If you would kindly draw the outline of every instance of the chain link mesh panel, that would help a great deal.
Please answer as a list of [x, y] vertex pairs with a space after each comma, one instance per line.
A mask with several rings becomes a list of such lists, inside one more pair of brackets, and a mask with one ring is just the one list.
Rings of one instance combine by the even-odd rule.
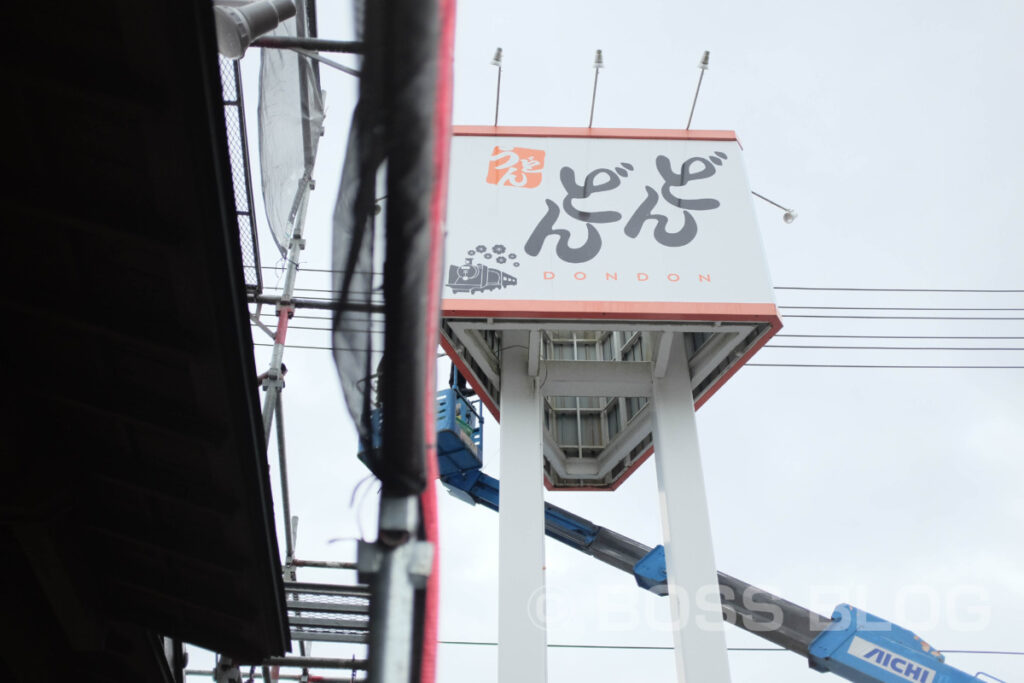
[[262, 279], [254, 211], [242, 92], [240, 68], [238, 62], [219, 55], [224, 108], [236, 217], [238, 222], [244, 278], [247, 291], [258, 293], [262, 292]]

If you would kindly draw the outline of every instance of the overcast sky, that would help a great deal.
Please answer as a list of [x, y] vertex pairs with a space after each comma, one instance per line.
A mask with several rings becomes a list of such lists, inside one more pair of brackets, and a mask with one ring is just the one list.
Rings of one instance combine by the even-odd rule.
[[[504, 48], [501, 124], [586, 126], [595, 48], [604, 51], [594, 126], [684, 128], [703, 50], [712, 52], [692, 127], [737, 131], [753, 189], [799, 211], [798, 221], [784, 225], [778, 208], [756, 203], [768, 261], [776, 287], [811, 287], [1024, 290], [1024, 95], [1024, 2], [675, 2], [533, 1], [506, 3], [462, 0], [458, 8], [454, 123], [485, 124], [492, 122], [496, 69], [488, 63], [496, 46]], [[1024, 370], [745, 367], [697, 413], [718, 568], [824, 614], [844, 600], [912, 629], [939, 649], [1024, 650]], [[329, 352], [289, 349], [285, 400], [293, 512], [300, 516], [298, 555], [310, 559], [355, 559], [354, 537], [375, 533], [375, 497], [350, 507], [353, 490], [364, 474]], [[551, 607], [550, 644], [671, 645], [667, 602], [634, 587], [631, 577], [549, 541], [546, 566]], [[783, 308], [784, 334], [1011, 337], [991, 340], [776, 338], [778, 344], [1024, 348], [1024, 311], [820, 311]], [[441, 490], [442, 640], [492, 642], [497, 636], [497, 515], [459, 502]], [[302, 261], [306, 268], [330, 268], [330, 222], [354, 91], [353, 78], [323, 68], [328, 109]], [[649, 461], [615, 493], [548, 493], [546, 499], [651, 546], [661, 542], [654, 467]], [[753, 362], [806, 364], [1024, 366], [1024, 351], [773, 349], [762, 350]], [[548, 681], [675, 680], [669, 651], [551, 649]], [[783, 291], [776, 293], [780, 306], [1024, 308], [1022, 293]], [[734, 651], [729, 655], [733, 680], [767, 683], [823, 680], [791, 653]], [[489, 646], [440, 645], [439, 682], [489, 683], [496, 680], [496, 649]], [[948, 654], [947, 662], [972, 674], [981, 669], [1008, 681], [1024, 679], [1024, 657]], [[347, 3], [319, 3], [321, 37], [353, 37]], [[870, 318], [800, 318], [799, 314], [1008, 317], [1002, 320], [881, 320]], [[251, 140], [255, 144], [256, 50], [245, 60]], [[499, 477], [498, 429], [492, 420], [486, 433], [485, 471]], [[291, 344], [327, 346], [327, 332], [290, 330]], [[300, 288], [328, 288], [328, 275], [308, 270], [299, 274]], [[730, 647], [771, 645], [727, 626]], [[278, 262], [269, 234], [261, 235], [265, 266]], [[355, 577], [308, 572], [305, 579], [348, 581]], [[270, 349], [257, 346], [257, 370], [265, 369]], [[267, 286], [278, 284], [278, 272], [266, 270]]]

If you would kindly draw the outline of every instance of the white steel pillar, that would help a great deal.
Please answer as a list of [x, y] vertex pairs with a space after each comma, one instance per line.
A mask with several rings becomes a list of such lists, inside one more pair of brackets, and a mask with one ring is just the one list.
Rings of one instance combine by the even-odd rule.
[[664, 333], [674, 335], [665, 375], [653, 380], [653, 434], [675, 651], [678, 683], [729, 683], [730, 677], [706, 495], [700, 457], [690, 377], [682, 333]]
[[504, 331], [502, 343], [500, 414], [501, 419], [500, 436], [501, 485], [499, 504], [499, 574], [498, 683], [546, 683], [545, 576], [544, 572], [543, 425], [542, 396], [528, 372], [529, 350], [529, 333], [525, 331]]

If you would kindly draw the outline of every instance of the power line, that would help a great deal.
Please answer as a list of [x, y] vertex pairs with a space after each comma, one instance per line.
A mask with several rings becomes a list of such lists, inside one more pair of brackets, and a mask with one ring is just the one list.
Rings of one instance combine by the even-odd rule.
[[[353, 291], [348, 292], [350, 297], [365, 296], [372, 298], [376, 298], [383, 301], [384, 296], [382, 291]], [[334, 290], [326, 289], [295, 287], [295, 292], [301, 292], [334, 293]], [[333, 301], [336, 297], [332, 296], [328, 297], [304, 295], [296, 298]], [[264, 289], [273, 290], [281, 290], [281, 287], [270, 287]]]
[[1024, 293], [1024, 289], [957, 289], [935, 288], [869, 288], [847, 287], [825, 287], [803, 286], [775, 286], [774, 289], [779, 290], [804, 291], [847, 291], [870, 292], [911, 292], [934, 293]]
[[[854, 287], [802, 286], [774, 286], [775, 290], [800, 291], [846, 291], [869, 292], [907, 292], [930, 293], [1024, 293], [1024, 289], [985, 289], [963, 288], [888, 288]], [[333, 273], [342, 273], [346, 271], [339, 269], [329, 269], [305, 267], [300, 266], [300, 270], [310, 272]], [[363, 274], [383, 275], [383, 271], [367, 270], [355, 270], [354, 273]], [[280, 270], [277, 266], [262, 265], [261, 269], [273, 271]]]
[[[335, 293], [336, 290], [332, 289], [321, 288], [301, 287], [295, 287], [296, 291], [305, 291], [327, 293]], [[276, 286], [271, 287], [265, 287], [265, 289], [278, 290], [283, 288]]]
[[958, 650], [942, 649], [940, 653], [965, 654], [974, 654], [997, 655], [1024, 656], [1024, 651], [1007, 651], [985, 650]]
[[[292, 314], [291, 318], [294, 319], [322, 320], [330, 322], [334, 317], [330, 315], [311, 315], [307, 313], [297, 313]], [[278, 313], [271, 311], [259, 312], [259, 317], [268, 317], [276, 319], [278, 317]]]
[[781, 333], [776, 335], [772, 338], [826, 338], [849, 339], [929, 339], [956, 340], [1023, 340], [1024, 336], [953, 336], [931, 335], [861, 335], [839, 334], [799, 334]]
[[[858, 310], [881, 311], [957, 311], [980, 312], [1017, 312], [1024, 311], [1024, 308], [1016, 307], [997, 307], [993, 308], [979, 307], [914, 307], [844, 306], [787, 305], [783, 305], [778, 308], [784, 310], [794, 309], [815, 310]], [[326, 289], [295, 287], [296, 292], [306, 292], [333, 293], [334, 290]], [[321, 301], [334, 301], [334, 297], [302, 295], [302, 298]], [[369, 298], [376, 298], [383, 303], [383, 292], [370, 292]], [[350, 296], [363, 296], [366, 292], [350, 292]], [[280, 287], [269, 287], [274, 290]]]
[[[384, 330], [371, 330], [357, 329], [339, 328], [339, 332], [352, 334], [365, 333], [373, 335], [379, 338], [386, 333]], [[332, 333], [332, 330], [326, 328], [306, 327], [289, 325], [288, 331], [297, 330], [302, 331], [299, 333], [303, 333], [307, 331], [316, 331], [328, 333]], [[258, 328], [254, 324], [252, 328]], [[274, 330], [272, 327], [271, 329], [272, 333]]]
[[[671, 646], [624, 645], [580, 644], [563, 644], [551, 643], [546, 646], [553, 649], [557, 648], [576, 649], [601, 649], [624, 650], [651, 650], [670, 651], [675, 649]], [[497, 646], [498, 642], [439, 640], [438, 644], [449, 645], [480, 646]], [[786, 648], [776, 647], [728, 647], [728, 651], [746, 651], [785, 652]]]
[[[341, 269], [329, 269], [305, 267], [300, 264], [299, 267], [300, 271], [310, 272], [331, 273], [343, 273], [348, 271]], [[383, 271], [363, 270], [354, 270], [353, 273], [360, 274], [383, 275]], [[278, 271], [282, 269], [277, 266], [269, 266], [261, 265], [262, 270]]]
[[856, 368], [879, 369], [992, 369], [997, 370], [1024, 369], [1024, 365], [1016, 366], [1000, 366], [952, 365], [896, 365], [890, 364], [884, 365], [862, 364], [810, 364], [788, 363], [746, 363], [745, 366], [758, 367], [783, 367], [806, 368]]
[[[300, 349], [309, 350], [332, 351], [336, 350], [329, 347], [322, 346], [300, 345], [286, 344], [286, 349]], [[363, 349], [339, 347], [337, 351], [362, 352], [367, 352], [382, 351], [382, 349]], [[262, 347], [273, 347], [275, 344], [255, 342], [252, 345]]]
[[[1024, 365], [1014, 366], [962, 365], [930, 365], [864, 364], [813, 364], [791, 363], [745, 363], [748, 367], [834, 368], [888, 369], [959, 369], [982, 370], [997, 370], [1024, 369]], [[335, 350], [326, 346], [299, 345], [287, 344], [286, 348], [327, 351]], [[340, 351], [363, 352], [383, 351], [381, 349], [371, 349], [339, 348]], [[274, 344], [254, 342], [254, 346], [272, 347]]]
[[840, 315], [818, 314], [792, 314], [785, 316], [788, 318], [808, 318], [831, 319], [869, 319], [892, 320], [976, 320], [994, 321], [996, 320], [1015, 321], [1024, 320], [1022, 317], [987, 317], [965, 316], [894, 316], [862, 315]]
[[[547, 644], [548, 648], [595, 649], [672, 651], [674, 646], [588, 644]], [[941, 653], [1024, 656], [1024, 651], [971, 650], [943, 649]], [[496, 647], [499, 643], [491, 641], [438, 640], [439, 644], [449, 645], [482, 646]], [[763, 652], [788, 652], [787, 648], [777, 647], [726, 647], [730, 651]]]
[[1012, 311], [1016, 312], [1024, 311], [1024, 308], [990, 308], [968, 307], [889, 307], [867, 306], [843, 306], [787, 305], [778, 307], [782, 309], [832, 310], [865, 310], [920, 311], [964, 311], [987, 312]]
[[[350, 292], [349, 302], [355, 298], [360, 298], [365, 297], [368, 303], [373, 303], [384, 304], [384, 298], [382, 293], [371, 293], [368, 295], [364, 292]], [[333, 302], [339, 300], [335, 297], [314, 296], [302, 294], [293, 298], [307, 300]], [[259, 303], [266, 305], [274, 305], [273, 303], [254, 301], [249, 301], [250, 304]], [[313, 290], [306, 290], [302, 288], [295, 288], [295, 292], [306, 291], [315, 291]], [[330, 290], [320, 290], [326, 292]]]
[[846, 345], [814, 345], [780, 344], [768, 343], [765, 348], [813, 349], [858, 350], [913, 350], [918, 351], [922, 350], [935, 351], [1024, 351], [1024, 347], [931, 347], [909, 346], [868, 346]]

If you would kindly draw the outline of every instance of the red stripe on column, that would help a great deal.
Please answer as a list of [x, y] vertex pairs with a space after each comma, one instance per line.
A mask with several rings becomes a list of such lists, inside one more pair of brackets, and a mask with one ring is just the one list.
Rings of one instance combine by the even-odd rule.
[[274, 339], [276, 344], [284, 345], [286, 337], [290, 310], [292, 309], [286, 308], [282, 308], [278, 314], [278, 323]]
[[440, 28], [434, 131], [434, 183], [430, 209], [431, 242], [429, 256], [429, 272], [435, 275], [429, 281], [427, 294], [428, 308], [423, 350], [427, 377], [424, 386], [423, 405], [425, 412], [425, 432], [427, 485], [421, 497], [425, 534], [434, 547], [432, 570], [427, 584], [424, 623], [424, 638], [420, 671], [421, 683], [434, 683], [436, 676], [437, 647], [439, 614], [439, 526], [436, 491], [437, 481], [439, 475], [436, 457], [436, 351], [440, 334], [441, 270], [443, 266], [443, 224], [446, 206], [453, 84], [453, 64], [455, 13], [455, 0], [439, 0]]

